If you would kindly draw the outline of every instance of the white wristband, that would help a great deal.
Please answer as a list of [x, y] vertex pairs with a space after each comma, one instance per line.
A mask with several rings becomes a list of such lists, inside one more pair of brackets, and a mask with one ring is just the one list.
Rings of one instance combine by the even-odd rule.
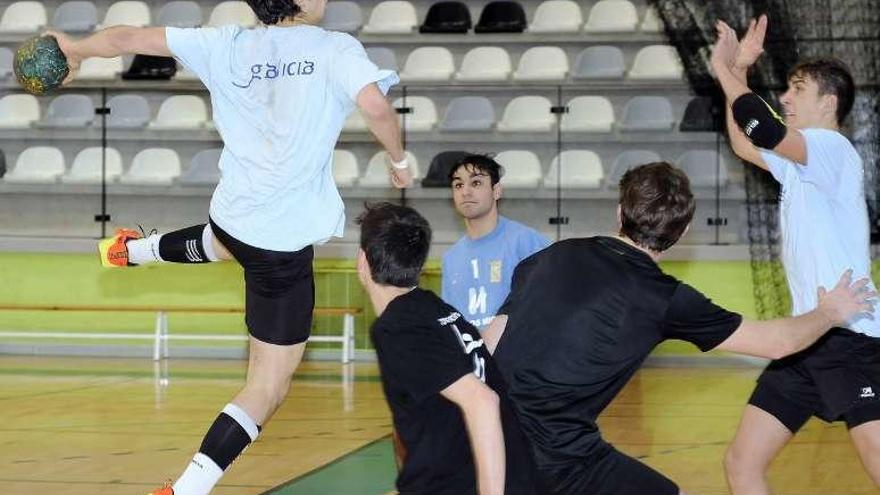
[[400, 162], [396, 162], [392, 159], [390, 159], [391, 166], [395, 169], [401, 170], [406, 169], [409, 167], [409, 163], [407, 158], [405, 155], [404, 157]]

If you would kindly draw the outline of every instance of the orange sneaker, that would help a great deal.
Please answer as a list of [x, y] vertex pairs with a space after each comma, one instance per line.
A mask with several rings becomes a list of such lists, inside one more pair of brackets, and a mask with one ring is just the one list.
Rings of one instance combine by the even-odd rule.
[[150, 492], [150, 493], [146, 495], [174, 495], [174, 491], [170, 481], [165, 483], [163, 487]]
[[136, 231], [128, 229], [119, 229], [114, 236], [100, 241], [98, 245], [99, 256], [101, 261], [102, 266], [110, 268], [119, 267], [134, 266], [129, 263], [128, 250], [126, 246], [126, 241], [143, 238], [142, 234]]

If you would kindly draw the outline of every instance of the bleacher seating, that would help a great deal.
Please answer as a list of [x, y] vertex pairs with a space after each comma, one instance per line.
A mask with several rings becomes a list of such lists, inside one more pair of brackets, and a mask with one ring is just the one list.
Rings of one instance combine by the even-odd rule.
[[445, 81], [450, 79], [455, 71], [454, 59], [448, 48], [437, 46], [418, 47], [410, 53], [406, 60], [403, 71], [400, 74], [400, 79], [407, 82], [428, 81]]
[[579, 96], [568, 102], [569, 111], [562, 116], [561, 127], [564, 132], [611, 132], [615, 121], [613, 106], [607, 98], [602, 96]]
[[65, 163], [63, 154], [58, 148], [51, 146], [33, 146], [24, 150], [18, 157], [14, 168], [4, 176], [4, 181], [8, 183], [39, 184], [56, 183], [65, 171]]
[[389, 0], [380, 3], [374, 6], [367, 24], [363, 27], [362, 32], [366, 34], [409, 34], [414, 30], [418, 23], [415, 8], [410, 2], [399, 0]]
[[12, 51], [8, 48], [4, 47], [0, 47], [0, 80], [4, 80], [8, 78], [13, 74], [13, 55]]
[[94, 119], [95, 113], [95, 106], [89, 96], [82, 94], [62, 94], [52, 99], [47, 110], [45, 119], [38, 124], [45, 127], [66, 128], [88, 127]]
[[559, 184], [564, 189], [596, 189], [601, 186], [603, 178], [603, 171], [601, 159], [595, 152], [588, 150], [565, 150], [554, 158], [544, 179], [544, 186], [548, 188], [556, 188]]
[[29, 128], [40, 119], [40, 104], [36, 97], [29, 94], [10, 94], [0, 98], [0, 128], [4, 129]]
[[215, 27], [226, 25], [235, 24], [245, 27], [250, 27], [255, 26], [258, 22], [256, 15], [246, 2], [234, 0], [220, 1], [213, 9], [210, 15], [207, 25]]
[[322, 25], [325, 29], [350, 33], [355, 33], [361, 28], [363, 21], [363, 14], [360, 6], [355, 1], [331, 1], [326, 4]]
[[149, 6], [144, 2], [136, 0], [122, 0], [111, 4], [106, 13], [103, 21], [98, 27], [99, 29], [119, 25], [127, 25], [139, 27], [149, 26], [151, 23], [151, 15]]
[[408, 96], [405, 104], [403, 98], [395, 100], [392, 104], [395, 108], [409, 108], [410, 112], [401, 115], [401, 125], [405, 120], [406, 129], [409, 131], [422, 132], [431, 131], [437, 122], [437, 110], [435, 104], [430, 98], [422, 96]]
[[527, 30], [532, 33], [575, 33], [579, 31], [583, 23], [581, 8], [574, 0], [546, 0], [539, 5], [536, 10], [532, 21]]
[[677, 80], [680, 80], [683, 75], [683, 68], [675, 48], [669, 45], [651, 45], [640, 49], [636, 56], [628, 75], [629, 79]]
[[51, 26], [54, 29], [69, 33], [85, 33], [93, 31], [98, 24], [98, 13], [97, 8], [94, 3], [88, 0], [71, 0], [63, 3], [56, 8], [53, 16]]
[[182, 173], [178, 179], [178, 183], [187, 186], [214, 186], [219, 182], [220, 176], [220, 172], [218, 166], [222, 148], [213, 148], [200, 151], [193, 157], [188, 168]]
[[110, 81], [116, 79], [123, 70], [123, 62], [122, 57], [109, 58], [93, 57], [84, 60], [81, 64], [77, 79], [83, 81], [87, 81], [91, 80], [98, 81]]
[[385, 47], [367, 47], [365, 50], [369, 59], [380, 69], [398, 71], [399, 68], [396, 55], [392, 49]]
[[156, 117], [148, 126], [152, 129], [198, 129], [204, 127], [208, 119], [207, 108], [204, 101], [200, 97], [192, 95], [176, 95], [168, 98], [161, 104]]
[[576, 56], [572, 73], [572, 77], [576, 80], [599, 79], [619, 79], [624, 77], [626, 69], [623, 52], [617, 46], [592, 46], [585, 49]]
[[158, 14], [156, 24], [159, 26], [165, 26], [185, 28], [201, 26], [203, 21], [201, 7], [195, 1], [185, 0], [174, 0], [163, 5]]
[[0, 33], [36, 33], [41, 29], [47, 25], [47, 13], [43, 3], [39, 1], [26, 0], [12, 3], [5, 10], [0, 18]]
[[[387, 154], [386, 152], [380, 151], [373, 156], [369, 162], [363, 176], [359, 179], [358, 184], [363, 187], [374, 188], [391, 187]], [[420, 178], [418, 161], [413, 154], [407, 151], [406, 156], [409, 163], [412, 175], [415, 181]]]
[[121, 94], [110, 98], [107, 103], [110, 113], [107, 119], [107, 125], [109, 128], [126, 129], [142, 128], [147, 126], [151, 118], [151, 113], [149, 103], [143, 96], [136, 94]]
[[504, 48], [492, 46], [475, 47], [466, 53], [461, 63], [460, 69], [455, 75], [455, 79], [459, 81], [483, 82], [490, 81], [502, 81], [508, 79], [512, 69], [512, 64], [508, 52]]
[[450, 188], [449, 174], [453, 167], [459, 163], [464, 158], [471, 154], [464, 151], [444, 151], [434, 156], [429, 167], [427, 174], [421, 183], [422, 187], [431, 188]]
[[626, 131], [670, 131], [675, 124], [671, 102], [663, 96], [636, 96], [629, 101], [624, 108], [622, 116], [618, 125], [621, 130]]
[[607, 178], [607, 183], [609, 187], [616, 188], [624, 174], [633, 167], [650, 163], [661, 161], [661, 156], [654, 151], [646, 150], [626, 150], [618, 155], [615, 159], [611, 168], [611, 172]]
[[680, 156], [675, 161], [676, 165], [682, 169], [688, 176], [693, 188], [714, 188], [716, 184], [723, 188], [727, 186], [728, 182], [728, 177], [726, 161], [713, 149], [697, 149], [687, 151]]
[[522, 5], [516, 1], [502, 0], [496, 0], [490, 2], [484, 6], [478, 23], [474, 29], [475, 33], [522, 33], [527, 27], [527, 21], [525, 11]]
[[505, 108], [502, 118], [498, 125], [498, 130], [504, 132], [546, 132], [553, 128], [556, 119], [551, 112], [552, 102], [544, 96], [522, 96], [511, 100]]
[[465, 4], [459, 1], [442, 1], [433, 4], [429, 9], [424, 21], [419, 30], [422, 33], [466, 33], [472, 28], [472, 22], [469, 9]]
[[172, 184], [181, 173], [181, 166], [179, 156], [175, 150], [166, 148], [148, 148], [137, 153], [133, 159], [129, 170], [120, 177], [120, 183], [128, 185], [159, 186], [167, 186]]
[[605, 33], [632, 32], [636, 31], [638, 23], [638, 14], [634, 5], [627, 0], [600, 0], [594, 4], [590, 11], [589, 17], [584, 27], [584, 31], [588, 33]]
[[495, 157], [496, 161], [504, 167], [504, 174], [501, 181], [505, 188], [518, 189], [533, 189], [540, 186], [543, 176], [540, 161], [534, 152], [526, 150], [508, 150], [500, 153]]
[[[507, 0], [410, 2], [394, 0], [330, 0], [322, 25], [329, 29], [351, 33], [361, 39], [371, 60], [380, 68], [398, 71], [403, 81], [388, 94], [394, 106], [402, 106], [401, 96], [406, 93], [406, 147], [423, 166], [432, 163], [410, 199], [436, 201], [439, 191], [422, 194], [418, 187], [449, 187], [432, 164], [451, 149], [496, 154], [505, 169], [504, 182], [513, 211], [522, 211], [522, 201], [545, 201], [554, 194], [557, 154], [562, 150], [563, 189], [580, 189], [573, 197], [611, 201], [606, 185], [613, 188], [626, 167], [655, 157], [680, 158], [697, 188], [714, 188], [715, 176], [706, 177], [696, 164], [707, 161], [707, 155], [684, 153], [716, 146], [710, 136], [700, 134], [717, 130], [705, 98], [690, 98], [678, 54], [667, 42], [656, 10], [643, 0]], [[93, 116], [103, 87], [108, 87], [110, 145], [123, 152], [118, 182], [134, 187], [178, 184], [192, 189], [193, 198], [205, 194], [218, 181], [219, 137], [210, 120], [210, 97], [192, 73], [181, 68], [168, 82], [128, 82], [134, 76], [154, 77], [159, 67], [138, 56], [124, 72], [125, 59], [90, 59], [83, 64], [77, 85], [58, 94], [37, 98], [22, 94], [6, 94], [0, 101], [0, 128], [9, 129], [0, 144], [12, 161], [29, 145], [50, 144], [61, 149], [62, 170], [59, 189], [84, 176], [85, 145], [96, 145], [102, 118]], [[171, 2], [58, 0], [51, 2], [9, 2], [0, 19], [0, 32], [5, 32], [7, 47], [0, 47], [0, 75], [9, 90], [16, 87], [11, 75], [12, 42], [36, 33], [46, 25], [81, 34], [110, 23], [186, 26], [241, 24], [246, 27], [259, 24], [245, 1], [176, 0]], [[333, 172], [347, 202], [360, 196], [396, 199], [397, 191], [362, 191], [358, 188], [389, 188], [387, 166], [357, 109], [347, 119], [333, 159]], [[177, 169], [157, 180], [134, 167], [133, 151], [165, 147], [177, 154]], [[89, 116], [57, 102], [60, 96], [85, 96], [91, 100]], [[40, 15], [23, 21], [15, 9], [32, 9], [36, 3], [52, 21], [38, 26]], [[722, 184], [739, 184], [740, 175], [728, 177], [725, 163]], [[11, 185], [17, 180], [10, 163]], [[155, 151], [138, 160], [155, 159]], [[27, 136], [26, 146], [15, 141]], [[64, 163], [73, 164], [65, 175]], [[43, 129], [48, 125], [67, 129]]]
[[562, 48], [553, 46], [540, 46], [529, 48], [522, 56], [518, 68], [513, 74], [512, 79], [522, 81], [561, 81], [565, 78], [569, 70], [568, 58]]
[[493, 105], [488, 98], [481, 96], [462, 96], [454, 99], [447, 105], [443, 120], [440, 125], [440, 130], [457, 132], [486, 131], [491, 130], [495, 123], [495, 113]]
[[333, 154], [333, 163], [332, 163], [334, 182], [340, 187], [351, 187], [355, 185], [359, 176], [359, 169], [356, 157], [351, 151], [336, 149]]
[[[112, 147], [104, 148], [97, 146], [83, 149], [76, 156], [69, 172], [61, 177], [62, 184], [100, 184], [105, 180], [109, 183], [115, 182], [122, 175], [122, 159], [118, 150]], [[106, 167], [103, 165], [106, 154]], [[102, 172], [106, 168], [106, 175]]]

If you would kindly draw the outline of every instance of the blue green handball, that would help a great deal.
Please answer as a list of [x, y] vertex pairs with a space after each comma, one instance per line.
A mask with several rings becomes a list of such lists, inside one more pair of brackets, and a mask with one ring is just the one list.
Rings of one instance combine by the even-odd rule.
[[69, 74], [69, 69], [66, 57], [54, 36], [48, 35], [29, 38], [16, 51], [13, 63], [13, 67], [16, 78], [20, 85], [29, 93], [36, 95], [44, 95], [58, 88]]

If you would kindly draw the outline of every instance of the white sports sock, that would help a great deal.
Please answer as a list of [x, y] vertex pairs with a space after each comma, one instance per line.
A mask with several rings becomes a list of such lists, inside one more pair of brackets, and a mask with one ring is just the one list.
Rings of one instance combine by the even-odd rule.
[[209, 261], [215, 262], [220, 260], [218, 256], [215, 251], [213, 243], [214, 235], [210, 224], [206, 224], [203, 231], [202, 236], [202, 248], [206, 255]]
[[189, 465], [179, 479], [173, 484], [174, 495], [208, 495], [223, 475], [223, 471], [217, 466], [215, 462], [205, 455], [201, 453], [197, 453], [193, 458]]
[[162, 235], [153, 234], [145, 238], [127, 241], [126, 245], [129, 257], [129, 262], [136, 265], [155, 262], [161, 262], [165, 261], [159, 256], [159, 241]]

